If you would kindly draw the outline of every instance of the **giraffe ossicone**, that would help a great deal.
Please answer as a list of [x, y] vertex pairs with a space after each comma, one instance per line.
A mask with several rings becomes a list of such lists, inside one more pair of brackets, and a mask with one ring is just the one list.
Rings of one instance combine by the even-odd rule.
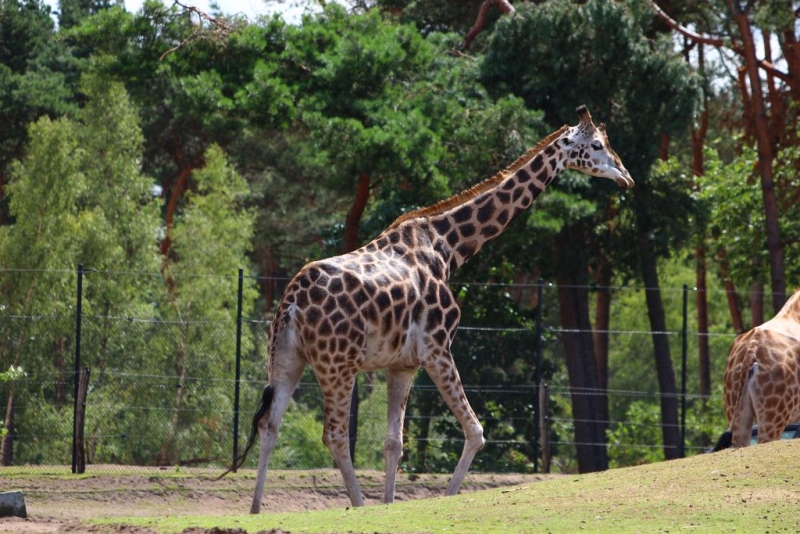
[[758, 444], [778, 440], [787, 424], [800, 421], [800, 290], [797, 290], [772, 319], [737, 337], [732, 344], [724, 379], [724, 395], [725, 411], [731, 433], [731, 444], [736, 448], [750, 445], [752, 427], [754, 419], [758, 424]]
[[592, 176], [611, 179], [622, 187], [633, 187], [633, 179], [609, 144], [604, 125], [595, 126], [585, 105], [578, 107], [579, 124], [563, 127], [544, 139], [505, 170], [467, 190], [431, 206], [402, 215], [370, 243], [353, 252], [311, 263], [302, 268], [288, 285], [269, 328], [269, 381], [252, 423], [252, 431], [244, 452], [234, 462], [232, 469], [241, 465], [258, 435], [260, 452], [252, 513], [260, 512], [268, 465], [285, 409], [306, 365], [310, 365], [321, 386], [324, 404], [323, 438], [341, 472], [352, 505], [364, 504], [349, 453], [348, 430], [351, 395], [358, 372], [387, 368], [388, 422], [384, 448], [385, 470], [384, 503], [394, 500], [395, 478], [402, 451], [402, 431], [407, 399], [415, 372], [424, 367], [464, 431], [465, 445], [445, 494], [456, 495], [477, 451], [484, 446], [483, 429], [467, 400], [450, 349], [461, 314], [448, 285], [450, 274], [500, 234], [565, 169], [574, 169]]

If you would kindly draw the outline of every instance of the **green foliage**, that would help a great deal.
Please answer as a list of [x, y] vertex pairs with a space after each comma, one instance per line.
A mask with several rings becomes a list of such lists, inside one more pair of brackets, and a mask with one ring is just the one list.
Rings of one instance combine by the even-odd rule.
[[[584, 4], [551, 1], [519, 7], [519, 16], [501, 18], [482, 64], [482, 81], [495, 93], [511, 93], [523, 98], [529, 107], [543, 110], [548, 124], [573, 123], [576, 105], [586, 104], [597, 119], [606, 121], [611, 143], [636, 181], [632, 194], [617, 190], [611, 183], [593, 182], [589, 187], [577, 187], [575, 181], [563, 181], [559, 186], [595, 203], [594, 216], [577, 219], [583, 228], [593, 255], [612, 257], [616, 268], [632, 273], [639, 271], [639, 261], [630, 219], [615, 220], [611, 215], [624, 216], [635, 212], [637, 226], [644, 227], [662, 255], [667, 251], [663, 245], [685, 241], [687, 235], [684, 215], [695, 209], [689, 191], [682, 182], [666, 182], [652, 175], [651, 169], [658, 155], [662, 135], [677, 137], [685, 135], [699, 97], [699, 82], [683, 59], [675, 53], [668, 39], [648, 39], [644, 33], [651, 16], [638, 0], [626, 3], [591, 1]], [[585, 209], [575, 213], [563, 212], [561, 224], [573, 222], [568, 216], [586, 213]], [[664, 211], [662, 203], [669, 203], [669, 208]], [[678, 209], [682, 216], [672, 216]]]
[[[662, 444], [661, 419], [660, 406], [655, 402], [635, 401], [628, 406], [625, 416], [625, 424], [619, 425], [614, 429], [608, 431], [609, 454], [610, 466], [617, 467], [638, 465], [660, 461], [663, 457], [663, 452], [656, 446]], [[644, 447], [639, 448], [636, 444], [649, 444]]]
[[69, 465], [71, 461], [71, 450], [73, 417], [66, 417], [60, 407], [55, 405], [45, 389], [35, 388], [22, 398], [18, 417], [24, 414], [24, 427], [27, 435], [31, 439], [19, 440], [15, 453], [20, 462], [38, 465], [43, 464], [52, 464]]
[[[437, 2], [429, 0], [376, 0], [376, 5], [389, 12], [394, 14], [403, 22], [413, 22], [422, 33], [429, 33], [435, 31], [443, 31], [456, 32], [462, 35], [466, 33], [473, 25], [482, 3], [480, 0], [471, 0], [463, 2]], [[489, 10], [488, 18], [487, 33], [492, 24], [499, 16], [499, 12], [495, 10]], [[363, 0], [356, 4], [369, 4]]]
[[[779, 221], [783, 246], [783, 255], [786, 268], [786, 279], [797, 285], [794, 281], [800, 280], [800, 223], [800, 218], [798, 198], [795, 192], [800, 190], [800, 173], [796, 172], [800, 164], [800, 145], [783, 147], [776, 155], [774, 167], [775, 179], [777, 186], [783, 193], [779, 210]], [[790, 285], [790, 290], [794, 288]]]
[[[767, 267], [769, 263], [766, 240], [762, 187], [757, 174], [757, 156], [753, 148], [744, 146], [735, 157], [723, 159], [716, 147], [724, 142], [716, 139], [705, 151], [706, 173], [698, 179], [699, 187], [698, 199], [704, 203], [708, 213], [709, 250], [713, 252], [718, 267], [723, 260], [727, 263], [728, 271], [727, 276], [739, 287], [748, 287], [754, 283], [769, 284]], [[793, 195], [788, 193], [780, 206], [779, 219], [783, 243], [783, 252], [787, 280], [797, 279], [800, 275], [800, 249], [797, 245], [800, 232], [798, 207]], [[794, 191], [799, 184], [795, 167], [799, 158], [797, 147], [782, 149], [777, 155], [774, 168], [776, 188], [786, 192]]]
[[[65, 64], [65, 51], [63, 45], [57, 41], [54, 25], [48, 6], [36, 0], [9, 0], [0, 4], [0, 124], [4, 124], [0, 131], [0, 177], [7, 178], [11, 161], [22, 157], [23, 149], [28, 140], [28, 125], [44, 115], [54, 119], [74, 109], [74, 89], [67, 78], [68, 70]], [[7, 223], [7, 197], [0, 192], [0, 224]]]
[[[30, 130], [31, 144], [24, 160], [14, 166], [14, 179], [8, 186], [15, 225], [0, 228], [4, 235], [0, 252], [5, 267], [50, 269], [33, 278], [29, 272], [10, 272], [3, 275], [4, 313], [57, 316], [44, 336], [34, 323], [25, 324], [31, 334], [14, 333], [13, 324], [3, 320], [3, 356], [37, 367], [37, 373], [66, 373], [64, 349], [73, 338], [74, 266], [80, 261], [91, 267], [84, 280], [84, 362], [92, 367], [92, 403], [95, 408], [87, 413], [87, 427], [105, 437], [88, 442], [88, 461], [143, 463], [224, 457], [229, 426], [226, 415], [232, 409], [229, 383], [199, 383], [201, 377], [232, 375], [234, 336], [221, 336], [204, 323], [210, 319], [225, 322], [231, 334], [236, 304], [235, 266], [244, 266], [251, 243], [253, 216], [243, 205], [249, 192], [246, 181], [229, 166], [219, 146], [209, 148], [205, 167], [193, 176], [194, 190], [188, 195], [173, 232], [174, 255], [163, 271], [167, 278], [136, 273], [157, 273], [162, 261], [155, 242], [160, 228], [152, 181], [141, 173], [142, 134], [138, 126], [138, 115], [121, 84], [97, 73], [84, 77], [83, 88], [88, 104], [74, 120], [40, 119]], [[56, 415], [63, 404], [64, 387], [37, 389], [34, 381], [17, 390], [17, 417], [25, 421], [35, 413]], [[58, 461], [33, 441], [19, 448], [17, 457], [27, 462]], [[250, 277], [244, 291], [244, 313], [250, 317], [257, 293]], [[160, 408], [143, 414], [121, 407], [139, 404], [143, 398]], [[159, 401], [153, 397], [154, 380], [172, 384]], [[244, 353], [253, 353], [254, 338], [246, 333], [241, 343]], [[48, 436], [37, 424], [25, 425], [25, 432]], [[133, 381], [128, 374], [144, 371], [153, 377]], [[135, 316], [136, 324], [119, 320]], [[227, 269], [229, 277], [218, 276]]]
[[359, 385], [360, 392], [369, 392], [359, 403], [359, 422], [355, 464], [360, 469], [373, 469], [382, 470], [384, 465], [384, 442], [386, 434], [388, 404], [385, 377], [385, 373], [375, 373], [373, 377], [373, 383], [366, 388], [363, 379]]
[[[2, 313], [41, 317], [35, 330], [5, 318], [0, 325], [0, 363], [53, 372], [52, 383], [64, 384], [73, 338], [75, 264], [86, 264], [84, 311], [87, 360], [93, 369], [93, 407], [88, 422], [93, 431], [114, 437], [95, 440], [89, 449], [92, 461], [152, 463], [166, 445], [182, 452], [159, 461], [227, 458], [234, 339], [224, 333], [234, 328], [236, 268], [254, 262], [261, 274], [286, 276], [308, 261], [339, 251], [343, 223], [359, 175], [369, 176], [372, 194], [359, 229], [362, 240], [374, 236], [402, 212], [437, 201], [498, 172], [560, 123], [574, 123], [574, 107], [585, 102], [599, 120], [606, 119], [612, 143], [638, 182], [633, 193], [568, 173], [495, 243], [461, 270], [454, 279], [465, 326], [531, 328], [532, 314], [519, 296], [463, 281], [508, 282], [558, 272], [552, 260], [555, 237], [567, 224], [583, 233], [570, 258], [611, 257], [624, 283], [639, 267], [633, 229], [644, 226], [659, 255], [674, 257], [664, 278], [674, 288], [690, 277], [681, 248], [709, 214], [716, 240], [732, 251], [732, 276], [744, 286], [757, 276], [763, 248], [758, 219], [762, 212], [748, 152], [724, 164], [711, 157], [703, 194], [691, 195], [689, 174], [674, 161], [653, 167], [662, 133], [677, 139], [686, 131], [700, 86], [668, 39], [651, 38], [652, 9], [645, 0], [581, 3], [550, 1], [523, 6], [513, 18], [493, 15], [474, 49], [488, 45], [487, 55], [452, 55], [462, 31], [472, 25], [480, 2], [434, 6], [429, 2], [381, 3], [404, 11], [398, 20], [376, 10], [354, 15], [333, 4], [294, 27], [276, 17], [219, 29], [177, 6], [148, 0], [137, 15], [99, 1], [70, 0], [58, 40], [46, 5], [12, 0], [0, 4], [0, 124], [0, 170], [11, 226], [0, 226], [0, 266], [44, 270], [35, 274], [4, 271], [0, 285]], [[464, 329], [453, 348], [464, 382], [479, 388], [499, 383], [527, 388], [534, 370], [530, 343], [515, 333], [479, 337]], [[531, 401], [526, 392], [509, 401], [468, 393], [491, 438], [503, 442], [478, 456], [476, 468], [527, 469], [532, 459], [531, 440]], [[410, 397], [411, 431], [405, 463], [409, 469], [451, 470], [461, 450], [461, 432], [434, 390]], [[326, 465], [330, 457], [321, 442], [321, 416], [310, 392], [299, 392], [281, 431], [287, 466]], [[612, 339], [613, 388], [656, 388], [649, 337]], [[244, 376], [263, 378], [266, 344], [256, 285], [279, 292], [280, 281], [245, 279], [244, 316], [255, 318], [243, 338]], [[46, 407], [64, 401], [63, 384], [39, 390], [23, 381], [1, 385], [3, 394], [16, 387], [19, 418], [43, 413], [41, 431], [63, 412]], [[612, 323], [647, 331], [642, 295], [619, 294]], [[159, 255], [156, 243], [167, 235], [162, 212], [180, 171], [191, 170], [175, 208], [169, 254]], [[117, 408], [152, 395], [153, 383], [120, 376], [124, 368], [151, 375], [162, 395], [144, 416]], [[382, 432], [360, 434], [357, 465], [382, 464]], [[544, 375], [565, 384], [560, 344], [549, 338]], [[364, 420], [385, 420], [385, 396], [377, 389], [362, 399]], [[628, 399], [612, 405], [612, 419], [651, 417], [651, 405], [636, 406]], [[724, 366], [728, 338], [712, 337], [714, 382]], [[791, 191], [795, 153], [786, 152], [775, 177]], [[789, 243], [799, 234], [791, 202], [780, 223]], [[40, 444], [18, 451], [23, 461], [42, 462], [47, 450]], [[243, 412], [257, 402], [262, 381], [243, 390]], [[416, 438], [425, 417], [437, 417], [426, 435], [427, 451]], [[711, 329], [718, 335], [730, 327], [718, 308]], [[758, 16], [778, 28], [777, 12], [760, 5]], [[673, 295], [666, 299], [671, 329], [680, 305]], [[787, 245], [787, 266], [798, 266], [792, 245]], [[569, 416], [566, 400], [551, 410]], [[431, 385], [421, 372], [417, 385]], [[552, 294], [545, 309], [557, 309]]]
[[313, 412], [296, 403], [290, 403], [284, 418], [274, 455], [275, 461], [271, 463], [271, 468], [280, 469], [304, 469], [324, 467], [330, 465], [331, 459], [330, 453], [322, 441], [322, 424]]
[[761, 2], [753, 6], [753, 20], [756, 26], [761, 29], [766, 31], [779, 33], [782, 32], [791, 32], [795, 31], [795, 21], [797, 17], [797, 12], [792, 4], [777, 2]]
[[[194, 174], [195, 190], [187, 193], [182, 217], [176, 222], [173, 233], [173, 250], [176, 260], [169, 263], [167, 273], [173, 283], [178, 286], [171, 304], [179, 316], [212, 318], [217, 312], [229, 316], [235, 305], [230, 300], [236, 293], [233, 277], [220, 280], [209, 278], [203, 282], [195, 281], [187, 283], [199, 275], [216, 275], [232, 269], [233, 265], [241, 265], [251, 245], [253, 213], [242, 205], [248, 194], [247, 182], [227, 163], [225, 153], [217, 146], [211, 146], [205, 156], [206, 166]], [[248, 287], [247, 303], [252, 301], [254, 288]], [[248, 308], [244, 313], [251, 314]]]
[[[187, 194], [182, 216], [173, 230], [172, 257], [163, 270], [168, 284], [166, 299], [160, 307], [160, 318], [175, 321], [176, 329], [159, 329], [150, 341], [165, 350], [159, 367], [166, 376], [174, 376], [179, 388], [172, 402], [165, 396], [163, 400], [172, 404], [172, 413], [162, 447], [171, 451], [167, 460], [171, 462], [188, 457], [212, 458], [225, 457], [224, 437], [229, 432], [228, 421], [220, 419], [221, 415], [232, 408], [230, 389], [225, 383], [210, 386], [194, 381], [202, 377], [231, 376], [235, 349], [235, 336], [225, 335], [208, 328], [207, 320], [220, 321], [232, 328], [236, 312], [237, 278], [218, 275], [235, 265], [243, 265], [251, 242], [253, 215], [241, 205], [248, 191], [246, 182], [227, 162], [225, 155], [219, 147], [211, 146], [205, 156], [206, 166], [193, 175], [195, 190]], [[244, 316], [250, 316], [256, 292], [249, 278], [243, 292]], [[252, 346], [253, 340], [245, 333], [242, 341], [245, 352]]]
[[[0, 372], [0, 383], [2, 383], [19, 380], [25, 377], [26, 374], [21, 366], [17, 366], [11, 365], [8, 371], [4, 372]], [[0, 438], [2, 438], [7, 434], [8, 430], [4, 426], [2, 422], [0, 422]]]
[[716, 151], [710, 147], [705, 150], [706, 171], [704, 176], [698, 178], [700, 186], [700, 197], [709, 208], [709, 225], [708, 229], [714, 253], [724, 252], [730, 267], [730, 275], [737, 284], [746, 287], [755, 281], [766, 282], [766, 273], [762, 266], [768, 264], [762, 196], [759, 183], [753, 173], [756, 163], [756, 155], [754, 150], [745, 148], [740, 156], [726, 164], [718, 156]]
[[[661, 443], [661, 437], [658, 377], [652, 368], [652, 343], [648, 319], [642, 312], [645, 307], [645, 296], [643, 290], [630, 288], [617, 290], [612, 308], [611, 328], [622, 332], [610, 337], [609, 357], [610, 403], [610, 420], [624, 422], [609, 431], [610, 440], [609, 455], [615, 466], [633, 465], [663, 458], [660, 449], [647, 449], [633, 445], [644, 443], [652, 444]], [[696, 324], [695, 291], [690, 285], [687, 295], [687, 389], [690, 414], [687, 418], [687, 441], [689, 445], [707, 444], [726, 427], [722, 407], [721, 389], [713, 391], [710, 399], [695, 399], [691, 394], [699, 390], [698, 356]], [[674, 259], [660, 265], [664, 289], [662, 293], [668, 331], [665, 335], [669, 341], [676, 374], [680, 382], [682, 340], [681, 336], [683, 299], [682, 284], [694, 279], [693, 264], [688, 260]], [[709, 310], [709, 335], [711, 383], [718, 385], [722, 383], [729, 350], [734, 337], [723, 291], [710, 291], [707, 295]]]
[[[664, 455], [658, 446], [662, 441], [660, 405], [656, 402], [637, 400], [629, 405], [624, 417], [625, 424], [620, 424], [608, 431], [610, 467], [615, 468], [660, 462]], [[714, 401], [709, 402], [697, 400], [690, 402], [686, 415], [686, 430], [687, 456], [706, 453], [705, 448], [692, 447], [691, 444], [712, 443], [725, 430], [724, 419], [721, 384], [715, 391]]]

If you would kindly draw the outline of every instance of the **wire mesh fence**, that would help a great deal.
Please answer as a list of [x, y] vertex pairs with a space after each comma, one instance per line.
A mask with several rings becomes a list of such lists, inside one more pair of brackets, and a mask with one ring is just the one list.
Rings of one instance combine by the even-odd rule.
[[[35, 298], [0, 305], [0, 367], [20, 366], [26, 376], [0, 384], [6, 434], [2, 441], [3, 470], [23, 465], [67, 465], [74, 461], [76, 374], [82, 367], [90, 369], [85, 405], [83, 448], [88, 472], [106, 471], [129, 465], [227, 467], [250, 433], [250, 421], [266, 381], [267, 319], [237, 316], [236, 277], [225, 277], [224, 287], [232, 290], [219, 309], [207, 310], [172, 304], [154, 289], [164, 279], [152, 273], [92, 273], [84, 289], [83, 308], [78, 315], [77, 276], [73, 271], [18, 272], [0, 271], [3, 288], [14, 283], [49, 288]], [[545, 308], [542, 330], [543, 358], [537, 354], [536, 325], [491, 328], [462, 324], [452, 348], [467, 396], [485, 429], [486, 445], [473, 462], [473, 470], [528, 472], [542, 468], [541, 432], [546, 432], [555, 469], [576, 470], [576, 426], [596, 423], [572, 417], [572, 402], [576, 396], [591, 396], [591, 402], [607, 403], [606, 438], [592, 445], [606, 449], [613, 467], [663, 459], [661, 396], [652, 363], [652, 331], [640, 326], [604, 331], [609, 338], [609, 388], [585, 389], [569, 387], [562, 339], [576, 332], [558, 327], [556, 298], [552, 286], [546, 285], [540, 305]], [[409, 471], [432, 472], [452, 471], [463, 446], [462, 432], [424, 371], [417, 375], [409, 400], [405, 424], [403, 468]], [[322, 441], [322, 398], [314, 376], [307, 369], [287, 411], [271, 465], [277, 469], [331, 467], [332, 460]], [[386, 386], [383, 372], [363, 374], [358, 383], [359, 410], [355, 462], [359, 468], [382, 468], [386, 420]], [[694, 378], [686, 391], [678, 393], [690, 406], [685, 427], [686, 453], [700, 453], [724, 426], [720, 390], [700, 397]], [[715, 376], [718, 385], [733, 332], [714, 331]], [[549, 405], [545, 414], [550, 425], [542, 430], [538, 416], [537, 372], [548, 383]], [[124, 277], [138, 280], [137, 290], [151, 293], [131, 306], [123, 296], [133, 284]], [[669, 337], [678, 363], [681, 330], [658, 333]], [[631, 295], [622, 293], [617, 298], [619, 306], [630, 305]], [[690, 342], [689, 365], [695, 365], [696, 351]], [[255, 466], [255, 453], [244, 466]], [[510, 292], [509, 286], [497, 286], [497, 291]]]

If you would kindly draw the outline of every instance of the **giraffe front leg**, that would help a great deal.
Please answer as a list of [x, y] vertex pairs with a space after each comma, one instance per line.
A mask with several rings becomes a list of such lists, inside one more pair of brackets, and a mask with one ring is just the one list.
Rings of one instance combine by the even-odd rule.
[[354, 372], [351, 377], [342, 377], [341, 382], [337, 382], [337, 389], [323, 388], [325, 407], [323, 441], [330, 451], [336, 464], [340, 471], [349, 497], [353, 506], [364, 506], [363, 497], [359, 487], [350, 455], [349, 436], [349, 428], [350, 408], [353, 389], [358, 372]]
[[426, 370], [435, 384], [446, 403], [462, 427], [465, 437], [464, 447], [460, 458], [447, 489], [446, 495], [457, 495], [461, 484], [476, 454], [484, 445], [483, 428], [468, 402], [451, 354], [447, 352], [433, 362]]
[[394, 498], [398, 465], [402, 456], [403, 436], [403, 422], [409, 391], [417, 368], [409, 370], [405, 369], [400, 370], [394, 369], [389, 369], [387, 377], [388, 417], [387, 432], [384, 446], [385, 476], [384, 503], [392, 503]]

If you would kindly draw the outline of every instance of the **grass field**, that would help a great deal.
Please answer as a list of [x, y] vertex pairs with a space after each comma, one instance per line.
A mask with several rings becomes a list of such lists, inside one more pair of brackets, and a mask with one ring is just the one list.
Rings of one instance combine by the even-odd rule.
[[[293, 533], [306, 532], [400, 533], [441, 532], [471, 533], [562, 532], [800, 532], [800, 440], [779, 442], [656, 464], [613, 470], [601, 473], [560, 477], [556, 479], [444, 498], [424, 499], [390, 505], [376, 505], [358, 509], [346, 508], [279, 514], [208, 516], [134, 517], [92, 522], [113, 531], [125, 525], [161, 534], [181, 532], [188, 528], [221, 532], [228, 530], [253, 533], [275, 529]], [[269, 501], [269, 484], [264, 503]]]

